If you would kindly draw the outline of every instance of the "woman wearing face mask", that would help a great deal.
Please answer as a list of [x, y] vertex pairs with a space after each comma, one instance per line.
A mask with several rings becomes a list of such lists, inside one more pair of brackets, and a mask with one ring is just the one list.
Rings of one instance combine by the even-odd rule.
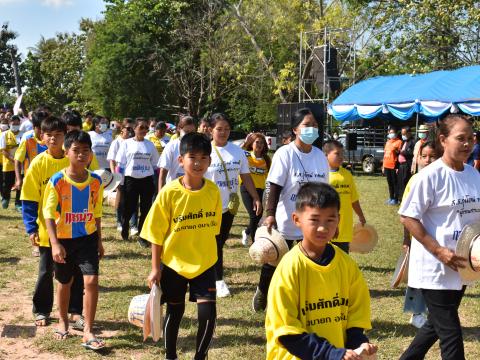
[[385, 145], [383, 162], [382, 169], [382, 173], [386, 176], [388, 184], [390, 198], [386, 201], [388, 205], [397, 205], [399, 202], [399, 194], [397, 173], [398, 169], [398, 156], [401, 150], [402, 144], [402, 140], [397, 138], [397, 130], [392, 127], [389, 130], [387, 137], [388, 139]]
[[98, 160], [99, 168], [104, 169], [110, 171], [109, 161], [107, 160], [107, 156], [109, 148], [112, 142], [112, 132], [109, 128], [109, 122], [107, 118], [100, 116], [95, 116], [93, 120], [94, 127], [94, 131], [90, 131], [89, 133], [92, 143], [92, 150]]
[[398, 192], [399, 199], [402, 199], [405, 188], [411, 176], [411, 172], [413, 153], [415, 141], [412, 137], [410, 127], [406, 126], [401, 129], [402, 141], [402, 146], [398, 158], [398, 182], [399, 194]]
[[418, 127], [417, 134], [419, 140], [415, 143], [415, 146], [413, 152], [413, 157], [412, 162], [411, 173], [414, 174], [418, 172], [417, 164], [418, 164], [420, 153], [420, 148], [427, 140], [428, 130], [428, 126], [423, 124]]
[[[3, 156], [3, 163], [2, 172], [3, 177], [2, 194], [1, 192], [2, 199], [1, 201], [3, 210], [4, 209], [8, 208], [11, 196], [11, 189], [15, 182], [15, 175], [14, 156], [20, 142], [20, 136], [19, 132], [20, 128], [20, 119], [16, 114], [10, 118], [9, 125], [4, 122], [0, 125], [2, 129], [2, 133], [0, 137], [0, 150]], [[18, 190], [16, 193], [15, 205], [17, 210], [21, 210], [20, 193]], [[4, 131], [5, 127], [9, 130]]]
[[[273, 157], [267, 180], [269, 191], [266, 202], [266, 217], [264, 223], [269, 229], [275, 226], [287, 241], [288, 245], [292, 247], [295, 241], [302, 239], [302, 234], [292, 221], [292, 214], [295, 208], [296, 195], [301, 185], [310, 182], [323, 182], [329, 184], [329, 166], [323, 151], [312, 145], [319, 136], [318, 123], [309, 109], [305, 108], [297, 111], [293, 116], [292, 123], [295, 140], [277, 150]], [[266, 308], [267, 292], [275, 267], [265, 263], [262, 267], [258, 286], [252, 302], [254, 312], [262, 311]]]

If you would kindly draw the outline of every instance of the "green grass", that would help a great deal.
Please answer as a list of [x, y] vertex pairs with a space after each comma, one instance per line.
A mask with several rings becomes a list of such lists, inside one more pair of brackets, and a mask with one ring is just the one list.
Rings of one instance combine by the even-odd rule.
[[[51, 336], [38, 336], [32, 340], [40, 350], [61, 354], [66, 357], [132, 359], [153, 359], [162, 358], [164, 353], [162, 342], [155, 344], [150, 340], [143, 344], [141, 330], [129, 324], [126, 318], [128, 306], [133, 296], [147, 292], [146, 280], [150, 267], [149, 250], [142, 249], [134, 242], [123, 242], [115, 231], [112, 210], [106, 207], [106, 214], [103, 218], [106, 254], [106, 258], [101, 263], [101, 289], [96, 325], [103, 331], [108, 343], [108, 350], [100, 355], [85, 352], [79, 345], [80, 337], [73, 337], [64, 342], [55, 341]], [[387, 195], [386, 178], [374, 176], [356, 176], [356, 180], [367, 222], [375, 226], [379, 234], [379, 243], [372, 253], [364, 255], [354, 254], [354, 258], [359, 264], [370, 288], [372, 300], [372, 329], [369, 333], [370, 340], [379, 345], [379, 359], [396, 359], [408, 345], [415, 333], [415, 328], [408, 324], [409, 314], [402, 313], [404, 289], [391, 289], [389, 285], [394, 266], [401, 249], [402, 229], [398, 220], [397, 207], [383, 205]], [[218, 300], [218, 321], [215, 338], [210, 351], [210, 359], [265, 359], [264, 314], [256, 314], [251, 311], [251, 300], [259, 275], [259, 267], [253, 264], [248, 255], [248, 250], [240, 245], [240, 233], [247, 221], [246, 213], [242, 210], [235, 219], [231, 237], [225, 248], [226, 281], [232, 291], [233, 297]], [[11, 210], [2, 210], [0, 217], [0, 290], [8, 288], [8, 282], [19, 282], [24, 292], [31, 294], [36, 276], [37, 259], [31, 257], [28, 239], [24, 236], [19, 214]], [[479, 305], [480, 289], [477, 285], [468, 288], [460, 309], [464, 333], [467, 359], [480, 359], [480, 309]], [[193, 358], [196, 330], [196, 308], [194, 304], [188, 304], [181, 328], [178, 345], [180, 359]], [[30, 316], [28, 308], [24, 314], [20, 314], [13, 320], [19, 324], [27, 324]], [[438, 359], [440, 354], [436, 343], [426, 359]], [[7, 310], [3, 304], [0, 308], [0, 322], [2, 313]]]

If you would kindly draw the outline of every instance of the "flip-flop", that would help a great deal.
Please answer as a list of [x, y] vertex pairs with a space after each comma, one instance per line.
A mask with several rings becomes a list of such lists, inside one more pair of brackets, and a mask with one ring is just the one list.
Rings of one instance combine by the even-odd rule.
[[[48, 326], [50, 318], [49, 319], [49, 315], [38, 313], [35, 317], [35, 325], [38, 326]], [[42, 324], [38, 323], [41, 322], [44, 321], [44, 323]]]
[[60, 341], [66, 340], [69, 334], [69, 332], [68, 330], [64, 331], [58, 330], [58, 329], [54, 331], [55, 336], [56, 335], [59, 335], [59, 338], [55, 338]]
[[[105, 342], [99, 338], [93, 337], [87, 341], [81, 344], [81, 345], [87, 349], [95, 351], [97, 351], [104, 348], [105, 346]], [[98, 345], [96, 346], [92, 344], [97, 343]]]
[[83, 331], [84, 329], [85, 324], [85, 320], [83, 316], [81, 316], [73, 323], [72, 327], [74, 330]]

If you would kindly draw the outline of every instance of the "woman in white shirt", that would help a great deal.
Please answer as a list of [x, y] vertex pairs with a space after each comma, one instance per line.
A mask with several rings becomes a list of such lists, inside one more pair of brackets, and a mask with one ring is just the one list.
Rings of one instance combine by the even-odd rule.
[[107, 158], [108, 151], [112, 142], [112, 132], [109, 128], [109, 120], [106, 118], [101, 116], [97, 116], [93, 118], [94, 130], [88, 132], [90, 136], [92, 143], [92, 150], [96, 157], [99, 165], [99, 168], [102, 169], [110, 170], [109, 162]]
[[229, 200], [232, 194], [236, 194], [239, 202], [238, 194], [239, 176], [243, 184], [253, 200], [253, 208], [257, 215], [262, 213], [261, 199], [259, 197], [250, 174], [248, 163], [245, 153], [240, 147], [228, 141], [231, 129], [231, 126], [226, 116], [220, 113], [212, 114], [210, 125], [212, 137], [212, 144], [211, 163], [205, 175], [205, 177], [215, 182], [220, 189], [223, 207], [222, 212], [222, 220], [220, 234], [216, 236], [217, 244], [217, 251], [218, 259], [215, 266], [217, 279], [216, 283], [217, 297], [224, 297], [229, 296], [230, 292], [223, 279], [223, 247], [228, 237], [235, 215], [230, 212], [228, 208]]
[[[266, 205], [266, 217], [264, 223], [270, 229], [275, 226], [287, 241], [291, 248], [295, 240], [302, 240], [302, 232], [293, 224], [292, 215], [295, 209], [296, 196], [301, 185], [310, 182], [323, 182], [328, 184], [329, 169], [328, 162], [322, 150], [312, 145], [319, 137], [317, 121], [309, 109], [299, 109], [293, 116], [292, 123], [295, 140], [277, 150], [273, 157], [267, 180], [269, 188]], [[265, 310], [268, 289], [275, 267], [265, 263], [262, 267], [258, 286], [252, 302], [253, 311], [257, 312]]]
[[462, 333], [458, 309], [466, 287], [459, 276], [458, 268], [464, 267], [467, 260], [454, 254], [460, 233], [465, 225], [480, 221], [480, 174], [473, 167], [464, 164], [472, 151], [474, 142], [472, 124], [464, 115], [451, 114], [438, 123], [438, 141], [443, 149], [443, 156], [419, 173], [400, 209], [401, 221], [412, 236], [409, 265], [408, 283], [409, 287], [420, 289], [428, 309], [428, 320], [418, 331], [412, 342], [400, 359], [423, 359], [433, 344], [439, 339], [442, 359], [464, 359], [464, 351]]
[[[147, 120], [141, 118], [136, 120], [134, 130], [135, 136], [122, 142], [115, 160], [124, 175], [124, 203], [121, 235], [123, 240], [127, 240], [129, 236], [129, 219], [138, 207], [140, 201], [140, 211], [138, 223], [138, 230], [140, 234], [146, 216], [152, 204], [154, 189], [153, 176], [155, 168], [159, 158], [158, 152], [152, 142], [144, 139], [149, 129]], [[139, 244], [145, 247], [149, 244], [145, 241], [139, 239]]]

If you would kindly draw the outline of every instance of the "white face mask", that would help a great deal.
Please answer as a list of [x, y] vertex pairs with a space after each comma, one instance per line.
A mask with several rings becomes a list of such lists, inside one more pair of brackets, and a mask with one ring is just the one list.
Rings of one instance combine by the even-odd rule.
[[108, 125], [104, 123], [101, 123], [99, 126], [99, 128], [100, 132], [104, 132], [107, 131], [108, 127]]
[[9, 125], [7, 124], [0, 124], [0, 129], [1, 131], [5, 131], [9, 129]]
[[149, 127], [149, 131], [154, 132], [155, 131], [155, 127]]
[[19, 132], [20, 126], [21, 125], [11, 125], [10, 130], [11, 128], [11, 131], [15, 133]]

